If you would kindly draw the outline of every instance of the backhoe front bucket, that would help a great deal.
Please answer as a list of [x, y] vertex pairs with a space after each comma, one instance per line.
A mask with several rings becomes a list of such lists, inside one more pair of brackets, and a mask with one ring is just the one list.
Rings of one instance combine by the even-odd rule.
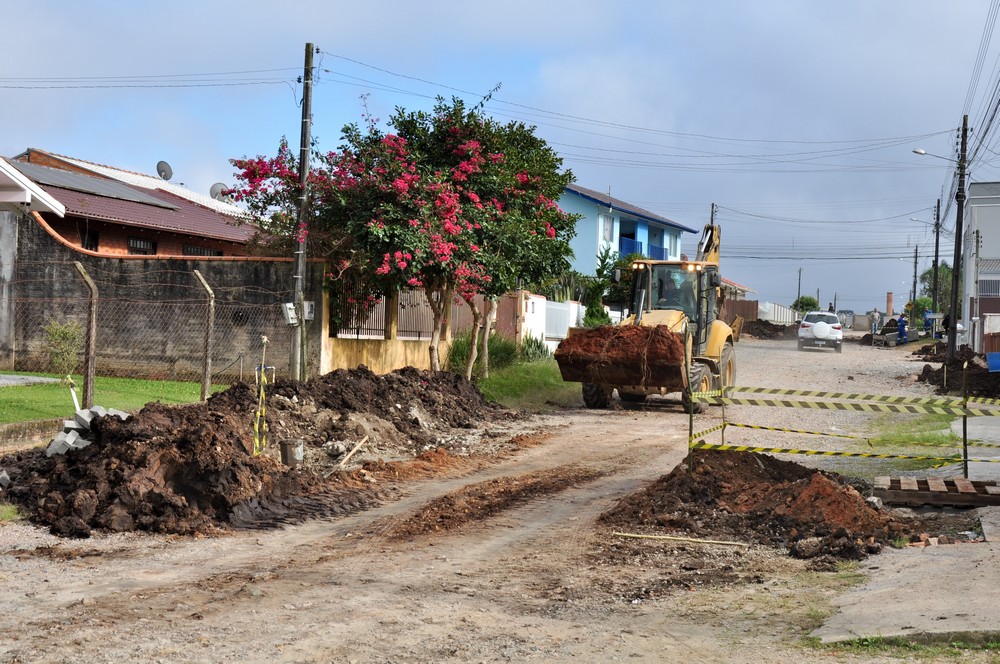
[[611, 386], [636, 386], [644, 388], [662, 388], [666, 391], [677, 391], [687, 386], [688, 378], [684, 360], [684, 345], [681, 337], [664, 326], [622, 325], [593, 328], [572, 335], [561, 342], [554, 355], [564, 381]]

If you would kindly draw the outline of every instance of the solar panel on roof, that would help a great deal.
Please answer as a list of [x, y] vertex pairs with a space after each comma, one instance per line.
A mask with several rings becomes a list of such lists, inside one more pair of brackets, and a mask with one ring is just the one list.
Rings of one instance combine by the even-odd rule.
[[103, 197], [140, 203], [175, 210], [180, 208], [163, 200], [137, 190], [121, 182], [81, 174], [24, 162], [12, 161], [13, 165], [28, 178], [39, 184], [53, 186]]

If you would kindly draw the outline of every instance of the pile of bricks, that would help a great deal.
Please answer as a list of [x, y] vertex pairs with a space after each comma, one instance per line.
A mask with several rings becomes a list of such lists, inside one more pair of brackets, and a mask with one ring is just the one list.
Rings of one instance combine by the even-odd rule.
[[117, 417], [124, 422], [130, 415], [126, 412], [114, 409], [107, 409], [101, 406], [94, 406], [88, 409], [77, 410], [73, 419], [64, 420], [64, 429], [50, 442], [45, 454], [50, 457], [57, 454], [64, 454], [70, 450], [81, 449], [91, 444], [89, 437], [91, 432], [91, 422], [97, 417]]

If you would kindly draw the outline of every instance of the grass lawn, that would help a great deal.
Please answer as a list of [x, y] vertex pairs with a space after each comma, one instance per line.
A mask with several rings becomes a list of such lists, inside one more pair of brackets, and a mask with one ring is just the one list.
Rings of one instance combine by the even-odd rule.
[[[129, 411], [140, 408], [149, 402], [158, 401], [169, 404], [193, 403], [199, 401], [201, 384], [197, 382], [159, 381], [136, 379], [96, 377], [94, 387], [94, 404]], [[55, 383], [48, 383], [25, 386], [0, 387], [0, 424], [7, 423], [70, 417], [75, 410], [69, 387]], [[77, 397], [82, 401], [82, 377], [75, 377]], [[213, 391], [225, 389], [225, 386], [213, 386]]]

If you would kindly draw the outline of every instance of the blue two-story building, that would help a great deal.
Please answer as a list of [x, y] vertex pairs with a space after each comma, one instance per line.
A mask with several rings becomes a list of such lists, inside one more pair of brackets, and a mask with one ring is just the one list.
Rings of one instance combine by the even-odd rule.
[[679, 260], [681, 252], [681, 233], [694, 233], [698, 231], [604, 193], [571, 184], [566, 189], [559, 201], [560, 207], [567, 213], [582, 215], [576, 226], [577, 234], [570, 244], [574, 254], [572, 269], [583, 274], [594, 274], [596, 270], [597, 256], [608, 245], [621, 256], [638, 253], [657, 260]]

